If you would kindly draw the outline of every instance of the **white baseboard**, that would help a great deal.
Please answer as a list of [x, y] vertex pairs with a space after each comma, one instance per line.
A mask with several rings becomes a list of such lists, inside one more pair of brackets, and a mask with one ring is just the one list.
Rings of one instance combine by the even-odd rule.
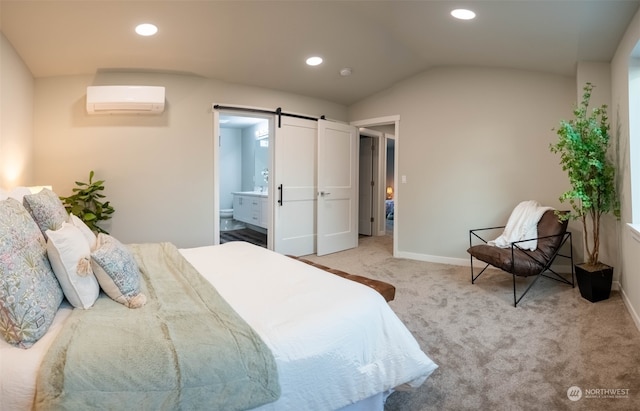
[[[404, 252], [398, 252], [395, 257], [400, 258], [404, 258], [421, 261], [444, 264], [462, 266], [469, 267], [471, 264], [471, 258], [457, 258], [436, 256], [416, 253]], [[553, 269], [561, 273], [571, 273], [571, 265], [559, 265], [552, 265]], [[487, 264], [474, 258], [474, 267], [482, 268]]]
[[612, 281], [612, 286], [611, 288], [612, 290], [621, 291], [620, 281]]
[[617, 285], [617, 289], [619, 289], [622, 299], [635, 324], [639, 331], [640, 331], [640, 317], [636, 311], [635, 310], [624, 290], [624, 289], [620, 287], [620, 283], [616, 281]]
[[420, 261], [430, 262], [444, 264], [462, 266], [470, 266], [470, 259], [456, 258], [436, 256], [407, 252], [397, 252], [395, 256], [397, 258], [403, 258]]

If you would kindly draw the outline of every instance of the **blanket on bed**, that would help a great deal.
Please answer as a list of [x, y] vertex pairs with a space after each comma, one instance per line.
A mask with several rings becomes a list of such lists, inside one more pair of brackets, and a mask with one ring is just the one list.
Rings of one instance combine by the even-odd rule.
[[149, 299], [144, 308], [130, 309], [102, 295], [91, 310], [74, 310], [43, 361], [37, 380], [36, 409], [107, 409], [168, 410], [185, 409], [232, 410], [248, 409], [276, 400], [280, 393], [276, 365], [272, 354], [257, 334], [198, 272], [181, 256], [176, 247], [168, 243], [132, 245], [131, 249], [140, 268], [143, 291]]

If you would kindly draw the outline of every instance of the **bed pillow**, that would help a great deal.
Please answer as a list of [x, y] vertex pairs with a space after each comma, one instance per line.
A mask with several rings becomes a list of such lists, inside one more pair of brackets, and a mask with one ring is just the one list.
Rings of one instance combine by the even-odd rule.
[[31, 194], [31, 191], [26, 187], [16, 187], [9, 191], [4, 190], [0, 188], [0, 200], [4, 200], [8, 198], [13, 198], [17, 200], [22, 203], [24, 195]]
[[63, 293], [47, 258], [45, 241], [38, 227], [22, 204], [13, 198], [0, 201], [0, 334], [8, 343], [23, 348], [29, 348], [45, 334], [51, 324], [63, 298]]
[[77, 308], [88, 309], [94, 304], [99, 295], [100, 288], [91, 268], [90, 261], [90, 247], [80, 229], [71, 224], [65, 222], [59, 230], [47, 230], [47, 254], [53, 270], [69, 303]]
[[96, 277], [103, 291], [112, 299], [130, 308], [138, 308], [142, 306], [146, 303], [146, 297], [140, 290], [140, 276], [138, 267], [133, 257], [128, 248], [113, 237], [104, 233], [99, 233], [97, 237], [96, 248], [91, 253], [91, 266]]
[[85, 238], [91, 250], [95, 249], [96, 241], [96, 235], [80, 218], [73, 214], [70, 214], [69, 223], [78, 228], [81, 232]]
[[25, 195], [23, 201], [24, 206], [28, 211], [40, 229], [46, 240], [46, 230], [56, 230], [61, 227], [63, 222], [68, 221], [69, 216], [60, 199], [54, 192], [44, 187], [40, 192], [33, 194]]

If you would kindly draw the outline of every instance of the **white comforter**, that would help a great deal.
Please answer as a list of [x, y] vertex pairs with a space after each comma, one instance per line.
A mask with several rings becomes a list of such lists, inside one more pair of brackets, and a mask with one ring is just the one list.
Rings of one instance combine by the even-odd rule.
[[[180, 250], [187, 260], [216, 287], [219, 292], [258, 333], [272, 351], [276, 359], [282, 392], [280, 400], [259, 408], [263, 410], [334, 410], [405, 384], [418, 386], [438, 367], [421, 350], [414, 338], [377, 292], [369, 288], [267, 250], [245, 243], [234, 242], [222, 245]], [[28, 350], [16, 348], [0, 340], [0, 410], [30, 410], [34, 395], [37, 370], [44, 355], [71, 310], [66, 303], [59, 311], [53, 325], [44, 337]]]
[[201, 274], [214, 284], [219, 292], [257, 332], [273, 352], [277, 363], [282, 393], [279, 401], [263, 406], [259, 410], [334, 410], [362, 399], [407, 383], [412, 386], [419, 386], [438, 367], [421, 350], [414, 338], [388, 305], [380, 294], [370, 288], [323, 271], [287, 257], [246, 243], [233, 242], [217, 246], [180, 250]]

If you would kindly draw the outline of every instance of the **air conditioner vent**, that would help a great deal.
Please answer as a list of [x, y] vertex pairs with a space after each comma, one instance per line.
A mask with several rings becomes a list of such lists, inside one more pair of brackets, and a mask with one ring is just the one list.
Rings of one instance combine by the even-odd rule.
[[159, 114], [164, 111], [165, 101], [165, 87], [157, 86], [88, 86], [87, 93], [86, 109], [89, 114], [115, 114], [119, 113], [124, 114], [130, 113], [135, 114]]

